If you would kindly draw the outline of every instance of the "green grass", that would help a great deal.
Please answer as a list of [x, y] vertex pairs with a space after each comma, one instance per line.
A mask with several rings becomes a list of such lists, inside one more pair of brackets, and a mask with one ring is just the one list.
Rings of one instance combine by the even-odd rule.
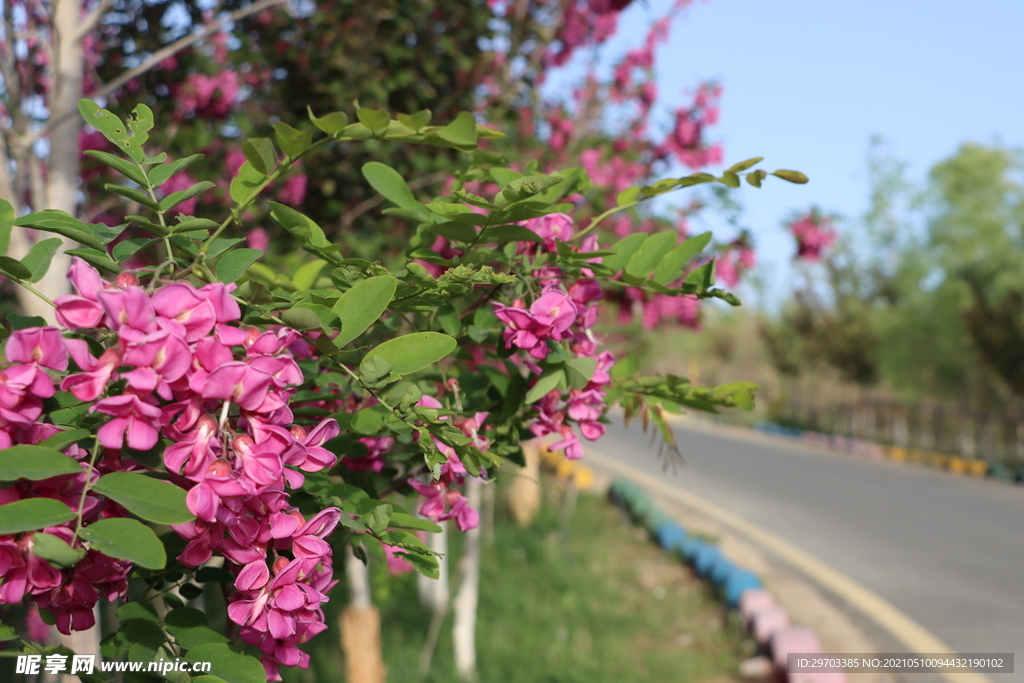
[[[656, 683], [683, 681], [722, 681], [735, 679], [742, 635], [734, 626], [727, 626], [723, 607], [683, 565], [659, 550], [602, 497], [581, 495], [569, 524], [560, 523], [560, 503], [548, 490], [541, 514], [530, 529], [517, 528], [503, 512], [505, 505], [499, 493], [493, 537], [485, 542], [477, 633], [478, 683]], [[414, 576], [390, 577], [377, 565], [373, 574], [375, 601], [381, 611], [384, 655], [390, 682], [424, 681], [449, 683], [456, 680], [452, 666], [451, 615], [446, 618], [428, 676], [421, 679], [416, 668], [431, 616], [419, 603]], [[286, 675], [286, 681], [340, 681], [344, 671], [335, 628], [310, 643], [313, 665], [309, 671]], [[452, 554], [457, 563], [460, 541], [458, 533], [452, 534]], [[330, 609], [336, 613], [342, 592]]]

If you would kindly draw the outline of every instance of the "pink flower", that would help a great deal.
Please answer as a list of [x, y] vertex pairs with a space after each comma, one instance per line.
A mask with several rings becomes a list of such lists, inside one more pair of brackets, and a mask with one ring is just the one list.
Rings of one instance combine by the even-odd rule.
[[123, 447], [127, 435], [127, 445], [136, 450], [147, 451], [154, 447], [158, 440], [157, 422], [162, 414], [159, 408], [143, 401], [133, 393], [101, 399], [90, 408], [90, 412], [100, 412], [115, 417], [99, 428], [98, 437], [102, 445], [107, 448], [119, 449]]
[[60, 331], [55, 327], [42, 327], [16, 330], [12, 333], [6, 345], [5, 354], [8, 360], [13, 362], [30, 363], [62, 372], [68, 369], [68, 352]]

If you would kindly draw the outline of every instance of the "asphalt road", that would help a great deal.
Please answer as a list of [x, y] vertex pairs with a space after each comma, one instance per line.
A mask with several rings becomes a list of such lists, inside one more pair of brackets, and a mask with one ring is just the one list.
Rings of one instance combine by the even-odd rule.
[[686, 463], [675, 473], [665, 473], [647, 434], [636, 423], [628, 429], [615, 424], [597, 446], [602, 454], [661, 479], [761, 526], [824, 561], [895, 605], [957, 652], [1013, 652], [1016, 656], [1014, 680], [1024, 680], [1024, 488], [952, 475], [920, 467], [886, 462], [871, 462], [775, 439], [747, 436], [699, 427], [676, 427], [676, 436]]

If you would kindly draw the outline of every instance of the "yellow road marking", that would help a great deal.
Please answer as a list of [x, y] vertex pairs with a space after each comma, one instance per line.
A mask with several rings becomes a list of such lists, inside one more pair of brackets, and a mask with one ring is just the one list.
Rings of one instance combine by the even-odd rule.
[[[588, 447], [586, 460], [604, 469], [643, 485], [649, 490], [698, 511], [710, 518], [729, 527], [778, 556], [815, 581], [850, 603], [887, 631], [913, 654], [955, 654], [953, 650], [921, 625], [883, 598], [814, 556], [767, 530], [694, 495], [673, 487], [657, 478], [622, 464]], [[988, 677], [978, 673], [958, 673], [938, 672], [951, 683], [992, 683]]]

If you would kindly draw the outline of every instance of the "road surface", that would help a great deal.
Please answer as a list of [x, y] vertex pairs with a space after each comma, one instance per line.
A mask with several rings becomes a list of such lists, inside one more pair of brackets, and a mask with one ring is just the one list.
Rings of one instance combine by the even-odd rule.
[[[628, 429], [614, 424], [597, 446], [601, 453], [642, 472], [659, 476], [666, 482], [755, 523], [823, 561], [884, 598], [958, 652], [1012, 652], [1024, 658], [1024, 489], [992, 481], [961, 477], [919, 467], [888, 462], [871, 462], [776, 439], [699, 426], [676, 426], [676, 436], [686, 463], [676, 473], [664, 472], [649, 438], [636, 423]], [[1014, 676], [988, 674], [995, 680], [1024, 680], [1024, 661], [1017, 661]]]

